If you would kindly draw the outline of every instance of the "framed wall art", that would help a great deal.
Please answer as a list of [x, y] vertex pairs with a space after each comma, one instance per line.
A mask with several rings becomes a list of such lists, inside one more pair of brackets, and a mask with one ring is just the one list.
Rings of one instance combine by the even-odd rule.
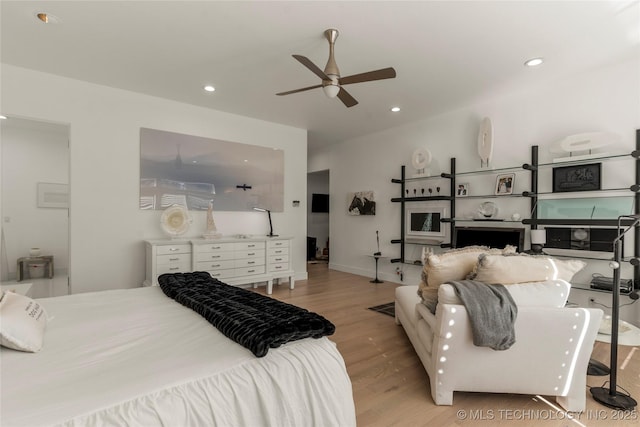
[[375, 215], [376, 204], [375, 200], [375, 196], [373, 191], [361, 191], [359, 192], [349, 193], [347, 197], [348, 209], [348, 214], [353, 216], [370, 215]]
[[413, 206], [406, 209], [406, 216], [405, 221], [406, 225], [405, 238], [410, 239], [441, 241], [447, 240], [447, 225], [440, 221], [447, 216], [447, 208], [443, 205], [439, 206], [434, 203], [430, 203], [419, 206]]
[[557, 167], [553, 167], [553, 176], [552, 183], [553, 192], [565, 192], [588, 191], [601, 190], [601, 163], [594, 163], [592, 164]]

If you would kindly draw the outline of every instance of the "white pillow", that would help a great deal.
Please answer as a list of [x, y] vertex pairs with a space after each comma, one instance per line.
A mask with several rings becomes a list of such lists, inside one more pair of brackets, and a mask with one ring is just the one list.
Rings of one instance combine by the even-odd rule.
[[430, 253], [424, 255], [423, 280], [428, 287], [436, 288], [442, 284], [454, 280], [461, 280], [466, 278], [468, 274], [472, 272], [481, 254], [508, 254], [515, 253], [516, 248], [512, 246], [508, 246], [503, 249], [496, 249], [483, 246], [469, 246], [437, 254]]
[[28, 297], [12, 292], [4, 292], [0, 297], [0, 344], [5, 347], [27, 352], [37, 352], [41, 350], [43, 345], [44, 332], [47, 321], [47, 316], [45, 311], [41, 304]]
[[585, 262], [578, 260], [560, 260], [545, 256], [531, 256], [523, 254], [502, 256], [498, 255], [483, 254], [479, 256], [477, 264], [468, 278], [486, 283], [500, 283], [505, 285], [510, 284], [529, 282], [539, 282], [547, 280], [560, 279], [570, 282], [574, 275], [586, 266]]

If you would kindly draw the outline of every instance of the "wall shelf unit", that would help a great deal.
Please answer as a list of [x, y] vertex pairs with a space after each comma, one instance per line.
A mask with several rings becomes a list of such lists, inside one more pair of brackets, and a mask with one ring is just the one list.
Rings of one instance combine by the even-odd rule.
[[[568, 192], [556, 193], [549, 191], [539, 191], [540, 172], [551, 173], [554, 167], [581, 165], [597, 162], [605, 162], [635, 159], [635, 181], [628, 187], [622, 187], [618, 184], [607, 188], [586, 192], [589, 198], [597, 199], [611, 197], [613, 193], [628, 195], [630, 191], [633, 196], [633, 214], [640, 214], [640, 128], [636, 132], [636, 146], [634, 152], [627, 154], [609, 154], [559, 162], [538, 163], [538, 145], [531, 146], [531, 161], [520, 166], [492, 169], [486, 169], [456, 173], [456, 158], [451, 158], [450, 172], [430, 177], [406, 177], [405, 165], [401, 167], [401, 178], [390, 181], [401, 185], [401, 196], [390, 200], [400, 204], [401, 213], [400, 228], [400, 238], [391, 240], [391, 243], [400, 244], [400, 257], [389, 260], [393, 263], [415, 264], [417, 261], [405, 260], [406, 245], [439, 247], [444, 248], [452, 247], [451, 236], [457, 222], [481, 224], [519, 223], [530, 226], [532, 230], [541, 226], [618, 227], [618, 218], [577, 218], [540, 218], [540, 201], [574, 198], [578, 198], [584, 192]], [[450, 210], [448, 216], [441, 218], [441, 222], [451, 228], [450, 238], [448, 242], [437, 243], [427, 241], [407, 239], [406, 234], [406, 217], [407, 203], [416, 202], [434, 202], [437, 201], [448, 203]], [[530, 216], [517, 221], [508, 219], [484, 221], [456, 216], [456, 199], [503, 199], [508, 197], [517, 198], [530, 198]], [[478, 175], [513, 173], [524, 171], [530, 171], [530, 185], [528, 190], [508, 195], [476, 194], [462, 197], [456, 196], [456, 179]], [[425, 180], [445, 178], [449, 180], [449, 195], [426, 196], [410, 196], [407, 191], [407, 184]], [[640, 225], [633, 230], [634, 239], [633, 256], [623, 260], [627, 262], [640, 257]], [[640, 288], [640, 265], [633, 265], [634, 287]], [[622, 226], [629, 226], [634, 220], [626, 219], [621, 221]], [[602, 259], [585, 256], [586, 259]]]

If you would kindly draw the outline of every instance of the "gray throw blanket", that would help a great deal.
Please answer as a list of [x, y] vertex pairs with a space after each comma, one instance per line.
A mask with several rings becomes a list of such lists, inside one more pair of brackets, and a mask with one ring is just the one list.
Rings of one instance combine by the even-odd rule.
[[465, 306], [469, 316], [472, 330], [474, 345], [490, 347], [495, 350], [505, 350], [515, 343], [515, 334], [514, 325], [517, 315], [517, 307], [508, 290], [501, 284], [489, 284], [472, 280], [448, 281], [454, 288], [459, 298]]

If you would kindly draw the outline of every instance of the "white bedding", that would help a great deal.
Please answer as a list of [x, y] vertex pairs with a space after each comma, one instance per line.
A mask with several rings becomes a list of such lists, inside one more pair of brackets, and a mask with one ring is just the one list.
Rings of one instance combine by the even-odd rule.
[[51, 425], [80, 426], [264, 426], [339, 426], [355, 425], [355, 413], [351, 385], [343, 359], [329, 338], [300, 340], [272, 350], [264, 358], [257, 358], [247, 349], [228, 339], [197, 314], [165, 296], [158, 286], [39, 299], [49, 315], [43, 350], [38, 353], [28, 353], [2, 348], [0, 355], [1, 377], [1, 407], [0, 423], [3, 427]]

